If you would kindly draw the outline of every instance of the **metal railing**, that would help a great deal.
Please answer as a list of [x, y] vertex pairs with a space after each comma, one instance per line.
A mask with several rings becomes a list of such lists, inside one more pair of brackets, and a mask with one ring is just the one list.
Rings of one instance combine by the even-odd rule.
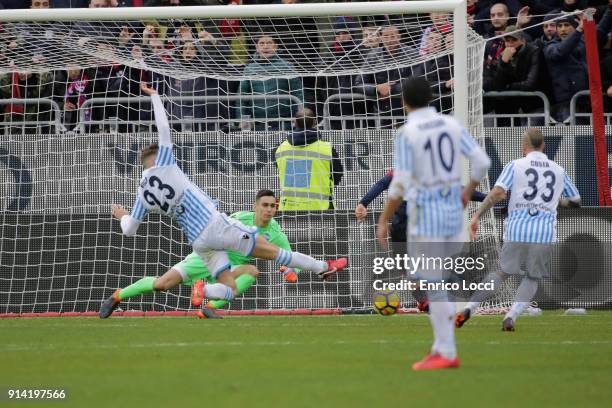
[[360, 93], [340, 93], [329, 96], [325, 101], [323, 107], [323, 130], [331, 130], [331, 121], [342, 121], [342, 129], [346, 128], [346, 122], [351, 121], [356, 121], [360, 122], [362, 128], [368, 128], [368, 122], [373, 123], [374, 127], [380, 128], [383, 122], [391, 121], [391, 126], [395, 126], [398, 122], [403, 123], [406, 119], [406, 115], [397, 116], [372, 114], [348, 115], [332, 116], [330, 110], [330, 104], [335, 101], [344, 102], [367, 101], [368, 99], [367, 95]]
[[[577, 118], [588, 118], [589, 122], [587, 123], [592, 126], [592, 112], [577, 112], [577, 102], [579, 98], [584, 97], [590, 97], [590, 90], [584, 90], [575, 93], [570, 101], [570, 125], [574, 126], [577, 125]], [[612, 113], [604, 112], [604, 117], [606, 125], [612, 125]], [[606, 95], [604, 92], [604, 99]]]
[[[341, 93], [332, 95], [325, 100], [323, 107], [323, 130], [332, 130], [332, 122], [341, 121], [343, 130], [347, 128], [346, 123], [351, 121], [359, 123], [358, 128], [380, 128], [383, 123], [389, 122], [394, 125], [405, 121], [405, 116], [388, 116], [377, 114], [360, 114], [332, 116], [330, 107], [332, 103], [353, 102], [366, 102], [369, 98], [363, 93]], [[133, 121], [110, 117], [99, 120], [87, 119], [87, 110], [99, 106], [115, 106], [119, 104], [127, 104], [150, 103], [150, 98], [145, 96], [135, 97], [93, 98], [85, 101], [79, 109], [79, 120], [75, 128], [84, 133], [89, 125], [109, 126], [111, 130], [120, 125], [131, 126], [133, 131], [151, 131], [155, 123], [154, 119]], [[0, 122], [0, 127], [5, 130], [32, 128], [53, 127], [55, 134], [67, 131], [62, 121], [62, 110], [57, 102], [49, 98], [11, 98], [9, 99], [0, 99], [0, 105], [13, 104], [32, 105], [32, 104], [49, 106], [49, 120]], [[500, 118], [527, 119], [527, 125], [532, 127], [534, 119], [543, 118], [544, 122], [536, 125], [551, 125], [550, 102], [543, 92], [534, 92], [503, 91], [505, 92], [486, 92], [484, 98], [524, 97], [539, 98], [542, 102], [542, 112], [507, 114], [484, 114], [483, 118], [493, 120], [492, 125], [496, 127]], [[265, 100], [270, 101], [287, 101], [299, 108], [303, 107], [302, 101], [292, 95], [226, 95], [224, 96], [173, 96], [164, 98], [172, 102], [211, 103], [249, 101]], [[203, 125], [211, 123], [216, 124], [215, 131], [223, 124], [234, 124], [238, 122], [279, 123], [291, 122], [293, 118], [209, 118], [188, 117], [180, 119], [169, 117], [169, 124], [180, 124], [183, 131], [201, 131]], [[577, 112], [578, 99], [590, 96], [589, 89], [575, 93], [570, 102], [570, 125], [576, 125], [579, 118], [589, 118], [590, 125], [592, 112]], [[612, 125], [612, 113], [605, 113], [606, 125]], [[225, 109], [232, 110], [236, 108], [229, 106]]]
[[[123, 103], [150, 103], [150, 97], [146, 96], [133, 97], [97, 98], [92, 98], [84, 102], [80, 109], [80, 115], [79, 122], [77, 126], [81, 132], [85, 132], [88, 125], [99, 125], [112, 127], [120, 125], [134, 125], [148, 127], [150, 132], [156, 120], [139, 120], [135, 122], [128, 120], [122, 120], [119, 118], [106, 118], [102, 120], [88, 120], [86, 117], [86, 110], [100, 104], [104, 106]], [[302, 102], [296, 96], [290, 95], [252, 95], [248, 96], [240, 95], [225, 95], [223, 96], [172, 96], [164, 98], [172, 102], [180, 102], [187, 101], [193, 104], [197, 102], [211, 102], [218, 103], [223, 101], [230, 103], [236, 101], [255, 101], [259, 100], [274, 101], [286, 100], [301, 109], [303, 106]], [[168, 121], [170, 125], [177, 124], [181, 124], [184, 131], [191, 131], [190, 126], [211, 123], [217, 124], [245, 121], [244, 117], [240, 119], [222, 118], [198, 118], [178, 119], [169, 117]], [[293, 118], [248, 118], [250, 122], [264, 123], [275, 122], [291, 122]], [[233, 109], [231, 106], [227, 109]]]
[[[511, 97], [534, 98], [538, 98], [542, 100], [543, 112], [520, 113], [504, 114], [494, 113], [496, 114], [484, 114], [483, 119], [486, 124], [487, 119], [492, 119], [495, 127], [498, 125], [498, 119], [507, 118], [512, 120], [511, 124], [513, 125], [514, 120], [512, 119], [527, 120], [526, 126], [539, 126], [543, 125], [548, 126], [551, 122], [550, 107], [550, 103], [547, 97], [543, 92], [535, 91], [531, 92], [517, 91], [492, 91], [483, 94], [483, 98], [502, 98]], [[543, 123], [533, 123], [531, 120], [540, 119], [543, 118]], [[522, 124], [517, 125], [522, 127]]]
[[[0, 105], [11, 104], [30, 105], [34, 104], [39, 105], [49, 105], [50, 107], [49, 112], [54, 113], [54, 119], [50, 119], [45, 121], [20, 121], [0, 122], [0, 127], [4, 127], [5, 131], [16, 128], [34, 127], [38, 129], [45, 126], [54, 127], [54, 133], [57, 134], [66, 130], [62, 122], [62, 117], [61, 110], [58, 103], [51, 99], [47, 98], [11, 98], [9, 99], [0, 99]], [[28, 116], [28, 112], [24, 112], [24, 116]]]

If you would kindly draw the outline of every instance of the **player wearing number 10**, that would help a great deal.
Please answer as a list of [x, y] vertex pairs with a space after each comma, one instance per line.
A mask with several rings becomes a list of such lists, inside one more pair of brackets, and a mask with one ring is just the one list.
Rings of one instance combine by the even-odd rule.
[[[385, 246], [389, 228], [388, 221], [402, 202], [406, 199], [409, 224], [408, 253], [441, 259], [457, 254], [465, 243], [463, 226], [464, 208], [490, 165], [490, 160], [483, 150], [455, 118], [435, 112], [435, 108], [428, 106], [432, 99], [431, 85], [423, 78], [412, 77], [404, 81], [402, 88], [404, 108], [408, 112], [407, 123], [398, 130], [395, 140], [394, 153], [394, 175], [389, 190], [388, 200], [379, 221], [377, 232], [379, 242]], [[430, 354], [412, 366], [415, 371], [459, 367], [454, 337], [453, 317], [456, 311], [445, 290], [428, 290], [430, 321], [435, 335]], [[447, 280], [449, 271], [433, 268], [417, 271], [418, 277], [427, 280], [436, 289], [436, 283]], [[463, 189], [461, 183], [462, 169], [460, 153], [468, 158], [471, 164], [470, 181]]]
[[[524, 133], [522, 140], [523, 158], [512, 161], [505, 166], [495, 185], [473, 217], [470, 226], [472, 236], [476, 235], [479, 218], [498, 202], [506, 198], [510, 191], [510, 200], [508, 208], [508, 216], [505, 221], [503, 243], [500, 260], [502, 274], [493, 271], [484, 280], [489, 282], [493, 280], [495, 289], [499, 288], [504, 280], [510, 275], [520, 274], [523, 266], [526, 273], [517, 289], [515, 299], [509, 312], [505, 315], [502, 325], [502, 331], [514, 331], [515, 321], [537, 292], [539, 280], [548, 276], [552, 249], [551, 244], [556, 241], [557, 207], [580, 207], [581, 199], [577, 189], [561, 166], [549, 159], [544, 152], [544, 139], [540, 130], [531, 128]], [[476, 292], [463, 311], [457, 314], [455, 321], [456, 327], [461, 327], [490, 292]]]
[[[264, 237], [258, 236], [256, 228], [246, 226], [217, 211], [217, 203], [189, 179], [178, 166], [173, 156], [170, 129], [162, 101], [156, 91], [142, 82], [141, 87], [144, 92], [151, 96], [159, 138], [159, 144], [154, 144], [144, 149], [140, 158], [144, 168], [137, 196], [131, 214], [120, 206], [112, 205], [112, 215], [121, 222], [122, 231], [126, 236], [134, 235], [148, 212], [156, 212], [175, 218], [196, 253], [200, 256], [216, 283], [206, 285], [203, 291], [203, 296], [212, 299], [232, 300], [237, 293], [237, 287], [232, 273], [227, 251], [232, 250], [242, 255], [275, 261], [286, 267], [313, 271], [323, 278], [345, 268], [348, 262], [346, 258], [330, 261], [319, 261], [305, 254], [286, 250], [267, 242]], [[117, 306], [121, 300], [117, 293], [103, 303], [100, 312], [100, 318], [108, 317]]]

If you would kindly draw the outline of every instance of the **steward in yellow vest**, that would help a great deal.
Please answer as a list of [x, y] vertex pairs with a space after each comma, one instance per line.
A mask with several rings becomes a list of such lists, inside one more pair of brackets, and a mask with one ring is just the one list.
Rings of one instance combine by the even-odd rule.
[[279, 211], [317, 211], [335, 209], [333, 194], [334, 185], [340, 184], [343, 173], [343, 168], [337, 153], [330, 143], [319, 140], [318, 132], [314, 127], [315, 116], [310, 109], [305, 108], [297, 113], [294, 129], [277, 149], [275, 153], [276, 163], [279, 171], [280, 185], [280, 196]]

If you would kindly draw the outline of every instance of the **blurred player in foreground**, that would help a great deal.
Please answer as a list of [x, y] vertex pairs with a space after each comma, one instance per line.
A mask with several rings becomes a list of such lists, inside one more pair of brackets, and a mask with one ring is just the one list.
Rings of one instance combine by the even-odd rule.
[[[473, 239], [477, 232], [479, 219], [497, 203], [505, 199], [510, 192], [507, 218], [504, 223], [503, 244], [500, 257], [501, 273], [491, 272], [484, 280], [488, 282], [493, 281], [495, 290], [511, 275], [521, 274], [521, 266], [525, 267], [526, 276], [523, 276], [510, 311], [505, 316], [502, 323], [502, 331], [515, 331], [515, 320], [529, 304], [537, 292], [539, 280], [549, 275], [552, 246], [556, 239], [557, 207], [580, 207], [581, 199], [577, 189], [561, 166], [549, 159], [544, 152], [544, 139], [540, 130], [531, 127], [522, 135], [522, 149], [525, 157], [512, 161], [505, 166], [494, 187], [474, 215], [470, 224], [470, 233]], [[456, 315], [455, 324], [458, 328], [462, 326], [485, 298], [492, 293], [481, 291], [474, 294], [464, 310]]]
[[[485, 175], [490, 163], [488, 156], [457, 120], [449, 116], [437, 113], [435, 108], [428, 106], [432, 99], [431, 87], [426, 79], [418, 77], [412, 77], [404, 81], [402, 88], [404, 109], [408, 114], [407, 123], [398, 130], [395, 140], [394, 153], [394, 175], [389, 190], [388, 199], [378, 224], [377, 235], [380, 244], [385, 246], [389, 231], [388, 222], [403, 200], [407, 201], [408, 218], [410, 222], [408, 252], [422, 254], [426, 257], [444, 258], [459, 253], [465, 240], [463, 227], [464, 209], [480, 181]], [[459, 367], [459, 362], [455, 344], [453, 318], [455, 312], [453, 303], [449, 302], [447, 290], [435, 287], [427, 292], [429, 301], [430, 319], [434, 335], [434, 342], [430, 352], [424, 359], [413, 364], [413, 370], [426, 370]], [[430, 270], [418, 270], [419, 277], [429, 283], [435, 284], [444, 281], [446, 277], [445, 271], [434, 267]], [[470, 181], [464, 189], [461, 185], [462, 168], [460, 154], [468, 158], [471, 165]]]
[[[217, 203], [189, 179], [177, 165], [172, 152], [173, 145], [167, 118], [161, 99], [155, 90], [148, 87], [144, 82], [140, 85], [144, 92], [151, 96], [159, 138], [159, 144], [155, 143], [145, 148], [141, 154], [141, 161], [144, 168], [135, 203], [131, 213], [118, 205], [112, 205], [112, 215], [121, 222], [122, 231], [125, 235], [133, 236], [148, 212], [156, 212], [175, 218], [196, 253], [200, 256], [217, 283], [204, 285], [204, 298], [231, 300], [236, 296], [237, 289], [228, 256], [226, 251], [231, 250], [243, 255], [274, 261], [286, 267], [313, 271], [323, 278], [345, 268], [348, 262], [346, 258], [330, 261], [319, 261], [305, 254], [285, 250], [266, 241], [264, 237], [258, 236], [256, 228], [248, 227], [217, 211]], [[108, 317], [121, 301], [120, 290], [101, 304], [100, 317]]]
[[[391, 218], [390, 236], [393, 252], [402, 254], [406, 251], [407, 239], [408, 216], [406, 208], [406, 202], [404, 199]], [[358, 222], [362, 222], [367, 216], [367, 208], [370, 203], [386, 190], [388, 189], [393, 178], [393, 170], [389, 170], [385, 175], [372, 186], [359, 202], [355, 210], [355, 216]], [[411, 292], [417, 302], [416, 306], [419, 311], [424, 312], [429, 312], [429, 302], [425, 292], [418, 288]], [[487, 195], [479, 191], [474, 191], [469, 201], [482, 202]]]

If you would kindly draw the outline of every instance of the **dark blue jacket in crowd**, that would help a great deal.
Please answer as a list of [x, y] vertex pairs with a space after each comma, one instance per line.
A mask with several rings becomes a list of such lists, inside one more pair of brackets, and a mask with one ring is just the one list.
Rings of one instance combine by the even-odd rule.
[[[549, 42], [545, 44], [544, 53], [552, 82], [552, 92], [556, 103], [565, 103], [569, 102], [575, 93], [582, 90], [588, 89], [588, 73], [586, 58], [586, 50], [582, 32], [575, 31], [563, 41], [557, 35]], [[597, 26], [597, 35], [599, 41], [603, 41], [612, 27], [612, 12], [609, 8]]]
[[[390, 234], [392, 242], [406, 242], [407, 220], [406, 200], [404, 200], [396, 211], [391, 220], [391, 229]], [[385, 174], [385, 176], [375, 183], [359, 202], [366, 207], [384, 191], [388, 189], [393, 178], [393, 171], [391, 170]], [[471, 201], [475, 201], [482, 202], [487, 195], [476, 190], [471, 197]]]

